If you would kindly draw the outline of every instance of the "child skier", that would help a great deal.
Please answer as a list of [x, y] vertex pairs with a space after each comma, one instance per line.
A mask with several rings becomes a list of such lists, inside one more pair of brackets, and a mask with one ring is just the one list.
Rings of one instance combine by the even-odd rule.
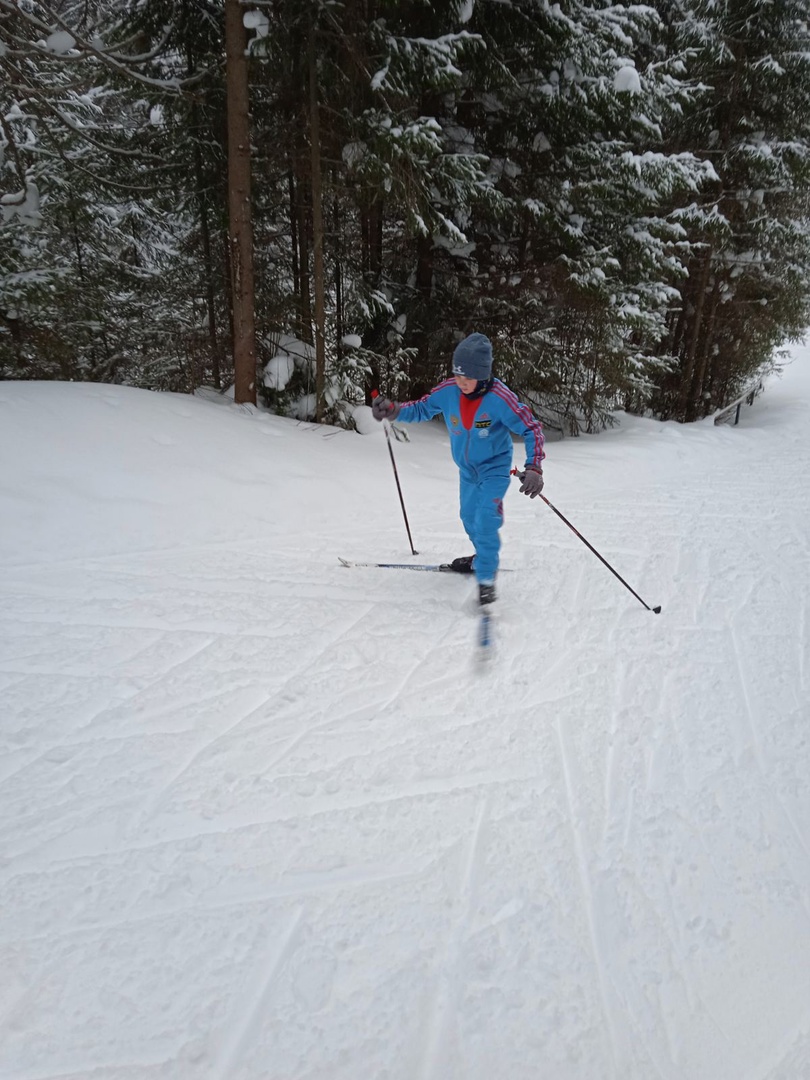
[[473, 333], [459, 343], [453, 353], [452, 377], [441, 382], [420, 400], [401, 404], [379, 397], [373, 399], [372, 410], [375, 418], [413, 422], [425, 421], [442, 413], [450, 435], [451, 452], [460, 472], [460, 518], [475, 551], [474, 555], [454, 559], [450, 566], [460, 573], [475, 573], [479, 588], [479, 603], [484, 606], [496, 600], [495, 579], [498, 567], [500, 543], [499, 530], [503, 521], [503, 499], [509, 484], [513, 449], [510, 431], [523, 437], [527, 458], [520, 491], [532, 498], [540, 494], [544, 484], [542, 469], [544, 438], [540, 423], [503, 382], [492, 377], [492, 346], [485, 334]]

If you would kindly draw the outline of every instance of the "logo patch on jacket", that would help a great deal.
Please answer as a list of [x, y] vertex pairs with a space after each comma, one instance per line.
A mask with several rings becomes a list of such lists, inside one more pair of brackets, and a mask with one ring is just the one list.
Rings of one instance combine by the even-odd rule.
[[450, 421], [453, 426], [457, 426], [459, 423], [459, 418], [456, 414], [451, 414], [450, 419]]
[[475, 421], [475, 428], [480, 429], [489, 428], [491, 425], [491, 420], [488, 418], [482, 418]]

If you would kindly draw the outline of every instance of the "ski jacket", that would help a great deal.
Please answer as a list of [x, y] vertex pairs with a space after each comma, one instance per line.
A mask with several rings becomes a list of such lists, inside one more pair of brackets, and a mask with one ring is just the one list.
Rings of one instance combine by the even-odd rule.
[[[397, 417], [398, 422], [420, 422], [442, 414], [449, 432], [452, 456], [464, 476], [475, 480], [494, 475], [508, 474], [512, 461], [513, 446], [510, 431], [522, 437], [526, 448], [526, 466], [541, 469], [544, 456], [544, 437], [541, 424], [507, 386], [498, 379], [493, 379], [491, 388], [476, 402], [462, 401], [462, 393], [453, 378], [441, 382], [421, 399], [401, 404]], [[463, 422], [470, 416], [469, 427]]]

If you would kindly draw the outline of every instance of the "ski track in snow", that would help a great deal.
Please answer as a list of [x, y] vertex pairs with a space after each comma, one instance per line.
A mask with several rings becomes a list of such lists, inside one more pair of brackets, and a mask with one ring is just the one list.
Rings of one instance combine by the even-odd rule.
[[255, 1036], [256, 1026], [260, 1024], [271, 994], [276, 975], [293, 951], [296, 933], [304, 911], [299, 907], [295, 911], [278, 942], [272, 942], [272, 953], [268, 956], [261, 956], [261, 964], [257, 966], [256, 976], [243, 1000], [237, 999], [234, 1010], [225, 1027], [229, 1037], [216, 1062], [215, 1071], [223, 1080], [228, 1080], [238, 1067], [241, 1054]]
[[[6, 384], [0, 406], [18, 460], [37, 465], [38, 444], [22, 442], [46, 408], [61, 448], [45, 457], [67, 471], [39, 492], [47, 467], [0, 494], [8, 532], [0, 556], [0, 1076], [14, 1080], [557, 1080], [808, 1080], [810, 1073], [810, 828], [809, 749], [810, 457], [805, 432], [810, 401], [810, 350], [731, 429], [625, 420], [620, 432], [548, 445], [548, 496], [661, 616], [651, 616], [549, 510], [509, 493], [504, 553], [493, 657], [477, 665], [474, 587], [466, 578], [340, 568], [335, 556], [402, 559], [402, 527], [383, 440], [322, 437], [318, 429], [122, 388]], [[396, 454], [421, 560], [440, 560], [466, 551], [456, 519], [456, 479], [442, 434], [423, 425]], [[83, 461], [77, 431], [105, 445]], [[343, 477], [337, 494], [311, 479], [324, 474]]]
[[480, 858], [481, 838], [486, 818], [487, 804], [486, 799], [479, 804], [464, 857], [455, 904], [457, 910], [456, 923], [449, 937], [446, 947], [439, 953], [433, 988], [424, 1007], [427, 1030], [422, 1040], [425, 1056], [418, 1074], [421, 1080], [439, 1080], [453, 1072], [452, 1040], [456, 1030], [461, 978], [459, 968], [465, 942], [469, 934], [469, 925], [475, 899]]
[[609, 1076], [622, 1076], [629, 1064], [625, 1042], [624, 1033], [620, 1032], [612, 999], [612, 988], [607, 984], [608, 968], [602, 954], [602, 936], [599, 924], [599, 913], [595, 901], [578, 806], [576, 792], [579, 786], [579, 777], [573, 776], [572, 755], [566, 744], [564, 728], [558, 721], [555, 726], [558, 742], [572, 838], [572, 846], [578, 868], [582, 895], [584, 901], [593, 955], [594, 977], [599, 989], [605, 1023], [605, 1031], [608, 1053], [604, 1056], [612, 1062]]

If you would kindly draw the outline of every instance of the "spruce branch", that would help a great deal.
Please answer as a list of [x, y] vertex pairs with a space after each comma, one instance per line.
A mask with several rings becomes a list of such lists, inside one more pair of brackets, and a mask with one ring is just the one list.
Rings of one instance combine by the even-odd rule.
[[[0, 127], [1, 127], [8, 146], [10, 147], [15, 166], [22, 189], [24, 193], [27, 185], [26, 173], [13, 133], [1, 110], [0, 112]], [[24, 195], [20, 202], [24, 201]]]
[[[140, 56], [128, 56], [118, 52], [118, 47], [108, 49], [100, 48], [84, 36], [47, 3], [39, 3], [41, 7], [52, 21], [50, 24], [31, 13], [21, 10], [14, 0], [0, 0], [0, 13], [21, 18], [39, 32], [50, 34], [56, 26], [68, 33], [73, 40], [80, 56], [62, 56], [48, 52], [35, 42], [25, 42], [29, 51], [53, 59], [75, 61], [93, 56], [108, 68], [142, 84], [171, 93], [176, 93], [188, 86], [195, 84], [205, 77], [206, 71], [199, 72], [193, 76], [182, 79], [174, 76], [167, 79], [157, 79], [137, 71], [133, 65], [144, 63], [154, 58], [165, 46], [174, 28], [174, 24], [169, 24], [159, 45], [149, 52]], [[15, 41], [24, 41], [14, 34]]]

